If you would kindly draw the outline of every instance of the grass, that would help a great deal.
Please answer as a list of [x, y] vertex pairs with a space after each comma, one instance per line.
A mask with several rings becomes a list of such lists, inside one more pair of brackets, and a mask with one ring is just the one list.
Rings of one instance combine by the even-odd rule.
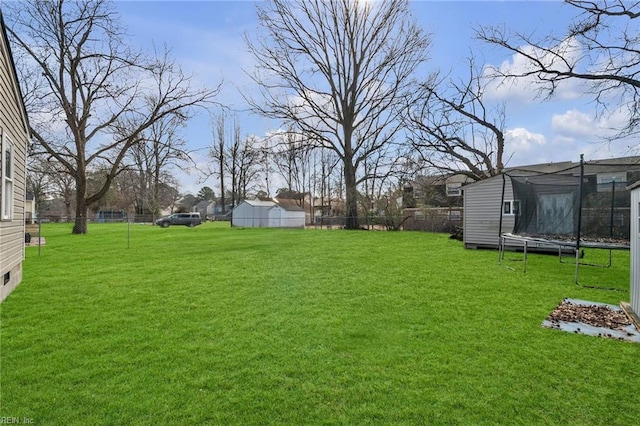
[[[85, 236], [72, 236], [66, 224], [42, 227], [47, 242], [39, 258], [37, 248], [28, 247], [23, 282], [0, 307], [1, 394], [0, 416], [28, 418], [39, 424], [485, 424], [633, 424], [640, 416], [636, 390], [640, 389], [640, 345], [540, 328], [540, 323], [565, 296], [616, 304], [630, 294], [574, 286], [572, 264], [560, 264], [555, 256], [530, 255], [525, 275], [519, 263], [497, 263], [497, 252], [465, 250], [461, 243], [438, 234], [315, 230], [233, 229], [214, 222], [195, 228], [112, 225], [92, 225]], [[629, 253], [616, 251], [612, 268], [582, 268], [581, 282], [629, 288]], [[592, 251], [586, 257], [592, 260], [603, 254]]]

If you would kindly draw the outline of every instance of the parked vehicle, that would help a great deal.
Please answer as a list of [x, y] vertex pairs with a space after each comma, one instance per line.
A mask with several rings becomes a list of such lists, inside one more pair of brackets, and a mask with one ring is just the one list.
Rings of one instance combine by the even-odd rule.
[[171, 225], [184, 225], [189, 227], [193, 227], [201, 224], [202, 222], [201, 218], [199, 213], [195, 212], [196, 213], [177, 213], [157, 219], [155, 224], [165, 228]]

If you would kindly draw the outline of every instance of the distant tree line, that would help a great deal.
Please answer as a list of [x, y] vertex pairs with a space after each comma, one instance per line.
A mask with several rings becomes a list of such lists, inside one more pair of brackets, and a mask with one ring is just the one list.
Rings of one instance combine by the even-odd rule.
[[[129, 46], [112, 2], [106, 0], [54, 1], [7, 3], [7, 22], [33, 134], [29, 165], [29, 188], [41, 207], [55, 198], [68, 217], [75, 216], [74, 233], [87, 233], [86, 221], [91, 212], [105, 206], [119, 206], [134, 213], [155, 216], [183, 201], [184, 209], [201, 200], [213, 200], [226, 212], [248, 197], [287, 197], [303, 204], [314, 196], [322, 214], [343, 214], [348, 228], [357, 229], [364, 215], [407, 207], [407, 188], [420, 175], [461, 174], [474, 181], [496, 176], [507, 163], [505, 133], [508, 116], [504, 106], [486, 98], [489, 85], [526, 81], [544, 97], [553, 97], [566, 81], [580, 81], [603, 115], [615, 113], [626, 118], [611, 140], [636, 134], [640, 122], [639, 35], [635, 21], [640, 15], [639, 4], [617, 1], [599, 3], [569, 0], [564, 5], [577, 11], [562, 37], [548, 35], [537, 39], [502, 26], [478, 27], [476, 38], [525, 60], [525, 68], [490, 68], [479, 62], [479, 54], [467, 59], [467, 73], [453, 75], [441, 70], [426, 71], [431, 35], [417, 25], [407, 0], [369, 1], [269, 0], [256, 5], [261, 32], [246, 42], [257, 64], [252, 77], [261, 93], [255, 98], [244, 94], [254, 112], [279, 121], [282, 126], [266, 135], [245, 135], [233, 114], [215, 102], [219, 88], [197, 87], [165, 51], [150, 55]], [[196, 195], [182, 194], [169, 170], [195, 166], [181, 132], [199, 107], [211, 113], [210, 167], [202, 175], [216, 182]]]

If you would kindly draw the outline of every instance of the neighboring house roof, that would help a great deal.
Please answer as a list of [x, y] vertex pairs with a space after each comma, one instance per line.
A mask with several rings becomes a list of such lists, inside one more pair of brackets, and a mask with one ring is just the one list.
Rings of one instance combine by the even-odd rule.
[[431, 175], [421, 176], [417, 177], [414, 182], [414, 186], [419, 185], [425, 186], [438, 185], [452, 184], [457, 183], [465, 183], [471, 179], [467, 176], [459, 173], [451, 173], [449, 174]]
[[213, 201], [204, 200], [199, 202], [198, 202], [195, 207], [197, 209], [203, 209], [201, 210], [207, 209], [212, 202]]
[[311, 193], [309, 192], [300, 192], [289, 190], [283, 190], [278, 192], [276, 196], [277, 199], [285, 199], [300, 200], [311, 197]]
[[[525, 176], [535, 174], [562, 174], [578, 176], [580, 173], [580, 162], [564, 161], [565, 162], [535, 164], [510, 167], [504, 170], [506, 174]], [[627, 157], [623, 157], [598, 160], [593, 160], [585, 161], [584, 166], [586, 175], [592, 175], [598, 173], [603, 173], [620, 171], [622, 166], [627, 166], [631, 169], [640, 170], [640, 156], [631, 156]], [[500, 179], [502, 175], [498, 175], [479, 181], [473, 182], [463, 186], [463, 189], [469, 188], [490, 180], [496, 179]]]
[[569, 169], [571, 169], [580, 163], [574, 163], [570, 161], [565, 161], [563, 162], [555, 162], [534, 164], [508, 167], [503, 170], [508, 174], [511, 173], [518, 173], [529, 174], [533, 173], [537, 174], [550, 173], [557, 173]]
[[289, 199], [285, 199], [275, 198], [273, 201], [279, 206], [285, 210], [288, 211], [300, 211], [304, 212], [305, 210], [294, 201], [295, 200]]

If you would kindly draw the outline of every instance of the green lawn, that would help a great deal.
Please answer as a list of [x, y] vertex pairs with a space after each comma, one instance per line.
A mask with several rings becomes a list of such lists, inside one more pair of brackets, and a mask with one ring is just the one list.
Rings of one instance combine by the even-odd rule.
[[[495, 251], [464, 250], [462, 243], [438, 234], [318, 230], [231, 229], [222, 224], [208, 223], [196, 228], [131, 225], [129, 243], [126, 225], [90, 225], [88, 236], [71, 235], [69, 225], [44, 225], [45, 247], [28, 247], [23, 282], [1, 306], [1, 416], [33, 419], [34, 424], [260, 424], [575, 424], [630, 425], [639, 419], [640, 345], [544, 329], [539, 324], [565, 296], [615, 304], [628, 299], [628, 252], [614, 252], [613, 268], [582, 268], [582, 283], [622, 287], [626, 293], [575, 287], [572, 264], [560, 264], [555, 256], [530, 255], [526, 275], [520, 263], [508, 261], [499, 266]], [[602, 254], [587, 252], [587, 260]]]

